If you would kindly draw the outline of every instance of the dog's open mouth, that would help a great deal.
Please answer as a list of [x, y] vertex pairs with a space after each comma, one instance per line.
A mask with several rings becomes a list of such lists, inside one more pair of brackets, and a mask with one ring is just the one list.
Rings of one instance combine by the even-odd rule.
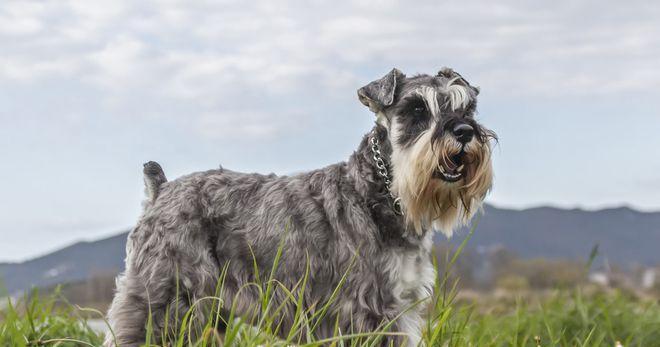
[[454, 155], [449, 158], [448, 162], [441, 161], [439, 166], [434, 173], [434, 177], [438, 178], [446, 182], [450, 182], [451, 183], [456, 182], [462, 179], [464, 175], [464, 170], [465, 166], [463, 162], [464, 154], [462, 151], [461, 153]]

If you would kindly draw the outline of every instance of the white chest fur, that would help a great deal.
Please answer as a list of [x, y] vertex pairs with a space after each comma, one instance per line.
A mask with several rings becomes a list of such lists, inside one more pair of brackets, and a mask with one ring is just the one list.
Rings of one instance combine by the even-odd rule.
[[393, 251], [388, 261], [387, 268], [392, 285], [392, 293], [404, 313], [397, 321], [399, 329], [409, 335], [409, 346], [416, 346], [421, 338], [421, 327], [423, 321], [420, 314], [421, 310], [428, 305], [428, 300], [431, 296], [436, 277], [436, 273], [430, 258], [430, 252], [432, 244], [432, 233], [428, 232], [419, 248], [403, 252], [399, 251]]

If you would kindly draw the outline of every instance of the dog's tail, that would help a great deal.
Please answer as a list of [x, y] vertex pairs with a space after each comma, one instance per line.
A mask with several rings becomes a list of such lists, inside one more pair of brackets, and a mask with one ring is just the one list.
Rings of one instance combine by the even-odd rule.
[[145, 162], [143, 170], [145, 187], [145, 193], [149, 202], [153, 203], [158, 196], [160, 188], [162, 184], [167, 182], [167, 179], [161, 166], [157, 162], [153, 161], [150, 161], [146, 163]]

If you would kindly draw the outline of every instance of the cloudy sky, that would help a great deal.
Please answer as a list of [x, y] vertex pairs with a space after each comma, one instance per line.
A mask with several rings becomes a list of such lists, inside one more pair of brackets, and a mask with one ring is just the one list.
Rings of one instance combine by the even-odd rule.
[[396, 67], [409, 74], [434, 73], [442, 66], [451, 66], [482, 88], [479, 118], [497, 132], [501, 140], [495, 152], [496, 186], [488, 201], [499, 206], [521, 208], [543, 204], [591, 209], [625, 204], [643, 210], [660, 210], [660, 21], [660, 3], [651, 1], [555, 1], [551, 2], [493, 1], [419, 1], [415, 2], [363, 1], [340, 3], [336, 1], [72, 1], [50, 1], [2, 1], [0, 11], [0, 261], [27, 259], [81, 239], [95, 239], [128, 228], [138, 217], [142, 195], [141, 164], [148, 160], [159, 160], [170, 178], [220, 165], [242, 171], [289, 173], [326, 165], [347, 158], [374, 120], [371, 114], [356, 99], [356, 89]]

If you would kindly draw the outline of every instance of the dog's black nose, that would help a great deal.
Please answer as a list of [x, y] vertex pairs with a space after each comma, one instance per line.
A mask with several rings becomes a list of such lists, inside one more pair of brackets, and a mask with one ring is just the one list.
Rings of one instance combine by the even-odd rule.
[[463, 123], [454, 127], [453, 131], [452, 131], [454, 135], [458, 141], [464, 144], [470, 142], [472, 139], [474, 135], [474, 128], [467, 124]]

